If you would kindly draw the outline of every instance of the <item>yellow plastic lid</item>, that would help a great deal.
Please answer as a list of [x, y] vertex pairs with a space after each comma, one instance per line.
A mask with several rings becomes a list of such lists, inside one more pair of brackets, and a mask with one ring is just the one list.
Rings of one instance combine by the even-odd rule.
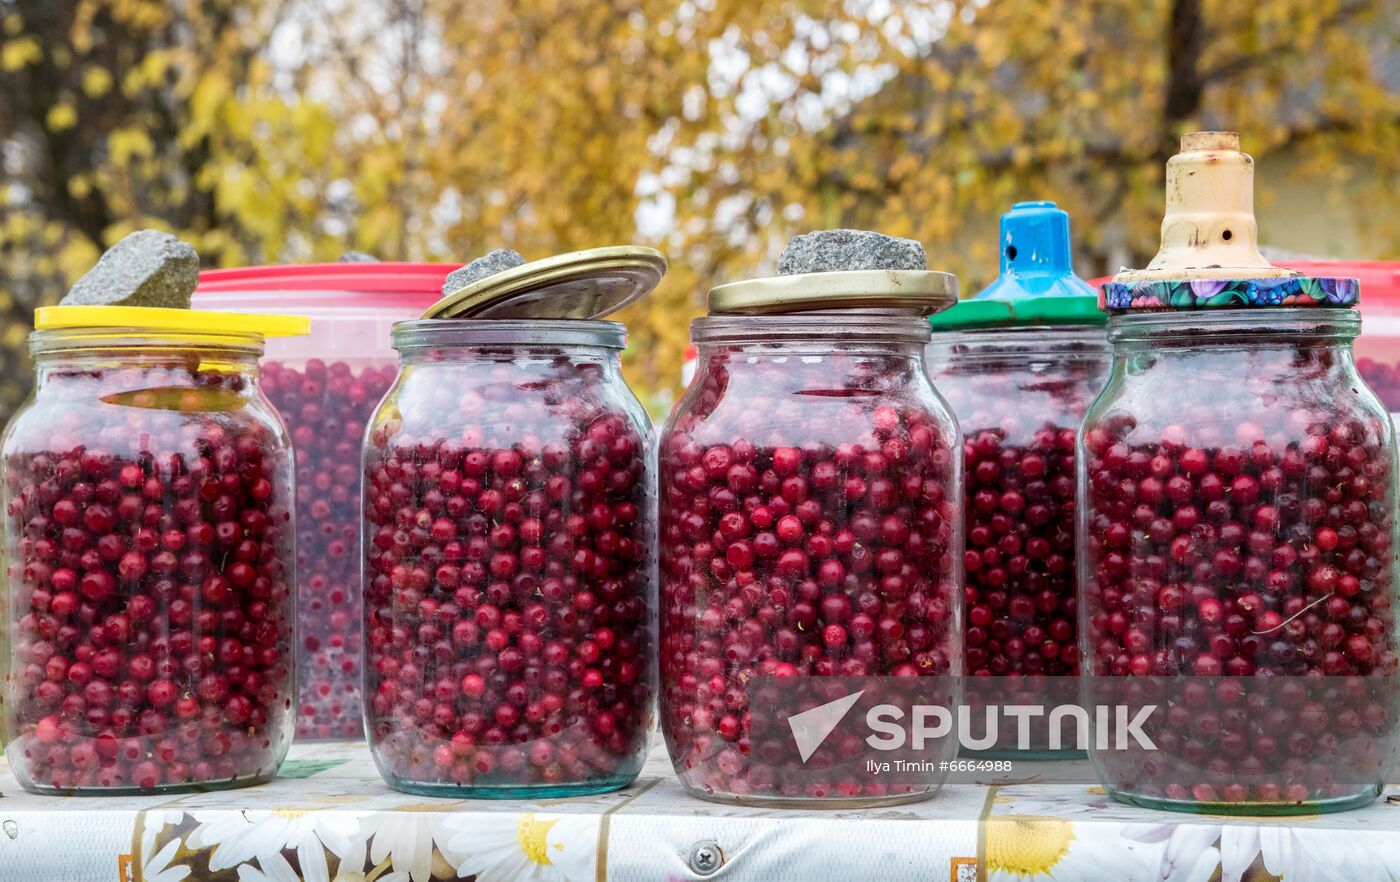
[[303, 316], [204, 311], [175, 308], [120, 306], [54, 306], [37, 308], [35, 316], [35, 330], [82, 328], [120, 328], [198, 333], [258, 334], [264, 337], [282, 337], [309, 335], [311, 319]]

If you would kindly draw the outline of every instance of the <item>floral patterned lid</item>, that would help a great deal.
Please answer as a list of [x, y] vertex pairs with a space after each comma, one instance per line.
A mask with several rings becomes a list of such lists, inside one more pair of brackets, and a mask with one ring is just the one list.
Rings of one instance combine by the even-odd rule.
[[1239, 134], [1231, 132], [1193, 132], [1182, 136], [1180, 152], [1168, 161], [1166, 171], [1166, 205], [1159, 252], [1146, 269], [1121, 271], [1101, 289], [1100, 308], [1109, 313], [1149, 311], [1289, 307], [1354, 307], [1359, 301], [1359, 280], [1352, 278], [1310, 277], [1290, 269], [1274, 266], [1259, 253], [1253, 201], [1253, 158], [1241, 151]]
[[1108, 317], [1100, 310], [1095, 290], [1072, 271], [1069, 215], [1050, 201], [1018, 202], [1000, 218], [1000, 274], [988, 287], [975, 296], [930, 319], [935, 331], [991, 327], [1103, 324]]

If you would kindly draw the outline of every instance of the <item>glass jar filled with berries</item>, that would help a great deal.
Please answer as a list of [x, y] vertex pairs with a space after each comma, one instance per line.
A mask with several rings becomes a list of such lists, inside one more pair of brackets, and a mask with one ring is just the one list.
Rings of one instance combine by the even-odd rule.
[[265, 334], [305, 333], [306, 320], [130, 307], [54, 307], [39, 310], [29, 347], [36, 364], [36, 390], [5, 431], [3, 450], [7, 656], [3, 713], [7, 759], [23, 787], [38, 792], [99, 795], [242, 786], [272, 778], [292, 738], [295, 540], [292, 456], [285, 428], [259, 389], [257, 366]]
[[[1084, 413], [1102, 386], [1109, 362], [1109, 350], [1095, 291], [1072, 272], [1068, 215], [1049, 202], [1019, 203], [1001, 217], [1001, 274], [986, 290], [931, 318], [935, 334], [927, 352], [929, 372], [958, 419], [963, 435], [964, 466], [965, 672], [970, 677], [1077, 676], [1079, 667], [1075, 557], [1075, 439]], [[1041, 743], [1034, 752], [1051, 758]], [[1007, 696], [983, 696], [994, 703]]]
[[[649, 418], [619, 372], [625, 327], [595, 318], [652, 289], [665, 271], [664, 259], [649, 249], [618, 247], [562, 255], [501, 272], [456, 293], [423, 320], [399, 323], [392, 334], [402, 362], [396, 380], [371, 420], [364, 453], [364, 625], [366, 653], [366, 729], [378, 768], [392, 787], [418, 793], [475, 797], [547, 797], [603, 792], [625, 786], [637, 777], [646, 753], [654, 699], [655, 509]], [[569, 318], [509, 318], [512, 304], [536, 317], [544, 301]], [[486, 308], [494, 318], [473, 317]]]
[[338, 263], [211, 270], [202, 273], [193, 301], [195, 309], [235, 309], [249, 312], [305, 315], [313, 320], [309, 336], [270, 340], [261, 368], [262, 389], [285, 421], [296, 452], [298, 582], [297, 586], [299, 695], [296, 708], [296, 737], [306, 740], [363, 738], [360, 572], [360, 457], [365, 425], [397, 373], [397, 357], [389, 341], [393, 323], [415, 318], [440, 297], [441, 286], [452, 265], [379, 262]]
[[1351, 345], [1360, 328], [1356, 279], [1307, 277], [1269, 265], [1256, 250], [1249, 160], [1229, 133], [1199, 133], [1183, 137], [1182, 151], [1168, 165], [1168, 199], [1162, 250], [1147, 270], [1123, 272], [1104, 288], [1115, 357], [1105, 391], [1086, 415], [1080, 438], [1080, 554], [1084, 671], [1096, 699], [1147, 701], [1159, 709], [1145, 727], [1151, 750], [1090, 749], [1098, 771], [1112, 795], [1137, 804], [1197, 812], [1280, 813], [1338, 810], [1368, 803], [1379, 794], [1397, 749], [1395, 565], [1396, 449], [1388, 412], [1359, 374]]
[[[849, 733], [829, 736], [815, 755], [788, 755], [793, 736], [773, 711], [786, 701], [816, 705], [861, 690], [867, 699], [892, 680], [930, 678], [945, 684], [960, 666], [961, 480], [958, 426], [924, 371], [929, 314], [956, 301], [956, 280], [947, 274], [916, 270], [811, 271], [720, 286], [709, 294], [709, 314], [691, 324], [698, 355], [696, 376], [669, 419], [659, 442], [660, 616], [660, 716], [673, 765], [685, 788], [700, 798], [746, 804], [833, 806], [881, 804], [927, 798], [943, 777], [926, 769], [879, 779], [864, 769], [864, 744]], [[830, 692], [823, 684], [830, 678], [844, 684]]]

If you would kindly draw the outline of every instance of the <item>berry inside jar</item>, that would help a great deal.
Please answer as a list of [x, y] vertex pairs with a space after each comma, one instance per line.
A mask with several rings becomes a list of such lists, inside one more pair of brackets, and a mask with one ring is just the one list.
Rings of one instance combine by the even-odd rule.
[[192, 304], [199, 310], [238, 309], [266, 315], [303, 314], [311, 319], [310, 332], [305, 338], [270, 341], [261, 366], [263, 391], [285, 421], [296, 455], [297, 643], [298, 695], [295, 717], [297, 738], [302, 741], [364, 738], [361, 561], [361, 461], [366, 425], [396, 375], [397, 357], [390, 343], [392, 323], [415, 317], [439, 298], [443, 281], [453, 265], [351, 259], [328, 264], [273, 265], [212, 270], [201, 273]]
[[[391, 785], [413, 792], [478, 796], [571, 795], [615, 789], [631, 782], [640, 770], [651, 720], [652, 674], [653, 521], [646, 418], [618, 375], [613, 345], [620, 347], [621, 328], [610, 323], [560, 322], [574, 335], [585, 323], [611, 341], [607, 346], [462, 346], [449, 349], [404, 347], [404, 372], [372, 423], [365, 461], [365, 612], [369, 734], [376, 759]], [[432, 322], [395, 339], [437, 340], [439, 327], [473, 326], [463, 340], [496, 340], [506, 322]]]
[[8, 760], [27, 789], [68, 793], [139, 793], [248, 784], [272, 777], [290, 742], [293, 675], [291, 464], [282, 427], [257, 395], [255, 358], [261, 343], [247, 350], [209, 346], [193, 338], [123, 350], [66, 342], [63, 331], [34, 342], [40, 376], [35, 398], [7, 429], [4, 452], [11, 670]]
[[[929, 370], [963, 429], [965, 492], [961, 511], [964, 519], [964, 660], [968, 679], [964, 699], [971, 706], [1044, 702], [1052, 695], [1073, 700], [1074, 684], [1043, 679], [1079, 676], [1078, 607], [1075, 537], [1076, 505], [1075, 449], [1078, 424], [1102, 385], [1109, 358], [1103, 329], [1091, 326], [970, 329], [936, 334], [929, 348]], [[984, 755], [1050, 759], [1083, 756], [1079, 750], [1050, 751], [1043, 720], [1033, 721], [1031, 742], [1019, 744], [1017, 721], [1002, 715], [998, 742]], [[1040, 684], [1021, 696], [1019, 683]]]

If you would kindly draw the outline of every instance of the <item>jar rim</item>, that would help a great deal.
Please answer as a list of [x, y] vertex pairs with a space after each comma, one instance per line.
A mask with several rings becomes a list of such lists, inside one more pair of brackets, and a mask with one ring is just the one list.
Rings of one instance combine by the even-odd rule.
[[922, 316], [903, 314], [859, 313], [840, 310], [785, 315], [714, 315], [698, 317], [691, 323], [691, 340], [697, 344], [733, 342], [782, 342], [830, 340], [834, 343], [928, 343], [933, 334], [927, 319]]
[[118, 327], [102, 328], [65, 328], [33, 330], [28, 337], [28, 349], [31, 357], [124, 349], [130, 350], [172, 348], [209, 350], [255, 358], [262, 356], [265, 346], [265, 338], [261, 333], [230, 331], [217, 332]]
[[1050, 345], [1066, 342], [1100, 341], [1107, 347], [1107, 335], [1104, 325], [1091, 325], [1075, 324], [1071, 325], [1048, 324], [1044, 325], [1023, 325], [981, 326], [941, 330], [933, 334], [931, 345], [948, 345], [967, 342], [995, 342], [1000, 340], [1028, 343], [1031, 338], [1042, 336], [1048, 338], [1044, 342]]
[[391, 333], [393, 346], [403, 355], [419, 350], [448, 347], [519, 346], [586, 346], [617, 350], [625, 349], [627, 334], [624, 324], [607, 320], [535, 319], [440, 319], [417, 319], [394, 323]]
[[1109, 341], [1114, 342], [1183, 335], [1198, 335], [1244, 337], [1266, 336], [1270, 334], [1305, 333], [1314, 336], [1354, 337], [1360, 332], [1362, 319], [1357, 310], [1284, 307], [1265, 310], [1253, 309], [1233, 309], [1124, 313], [1111, 316], [1108, 327]]

